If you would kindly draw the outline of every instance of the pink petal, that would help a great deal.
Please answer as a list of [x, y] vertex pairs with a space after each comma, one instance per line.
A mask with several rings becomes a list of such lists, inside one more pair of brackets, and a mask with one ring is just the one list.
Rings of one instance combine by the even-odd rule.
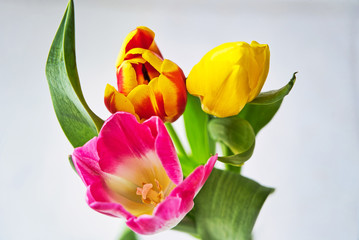
[[176, 197], [180, 197], [182, 200], [180, 212], [188, 212], [192, 209], [193, 205], [193, 200], [208, 178], [211, 172], [218, 157], [218, 153], [217, 155], [212, 156], [204, 166], [202, 165], [198, 167], [179, 185], [173, 189], [169, 196]]
[[106, 190], [105, 184], [102, 182], [96, 182], [89, 186], [87, 190], [87, 198], [86, 200], [89, 206], [93, 209], [101, 213], [111, 216], [116, 217], [128, 218], [135, 217], [127, 211], [125, 210], [123, 206], [117, 203], [113, 202], [111, 202], [111, 198], [109, 193]]
[[[103, 126], [99, 135], [97, 148], [100, 159], [99, 164], [102, 170], [109, 173], [116, 173], [120, 165], [132, 164], [129, 161], [135, 164], [133, 161], [141, 161], [143, 156], [147, 153], [154, 150], [154, 139], [148, 126], [138, 123], [135, 117], [131, 114], [123, 112], [117, 112], [108, 119]], [[135, 162], [142, 166], [143, 162]]]
[[81, 178], [85, 184], [87, 186], [93, 183], [94, 182], [101, 180], [101, 176], [100, 175], [102, 171], [101, 170], [98, 163], [99, 159], [96, 149], [98, 137], [95, 137], [89, 141], [82, 147], [76, 148], [73, 153], [72, 158], [76, 170]]
[[155, 138], [155, 146], [156, 152], [167, 174], [172, 181], [177, 185], [181, 183], [183, 179], [183, 176], [179, 160], [174, 147], [171, 139], [162, 121], [159, 118], [153, 117], [148, 120], [143, 123], [143, 124], [148, 126], [151, 130], [152, 134]]
[[181, 199], [174, 197], [169, 197], [160, 204], [158, 206], [153, 214], [154, 215], [143, 215], [137, 218], [130, 218], [126, 223], [132, 230], [140, 234], [152, 234], [157, 233], [161, 231], [167, 230], [178, 224], [182, 219], [185, 215], [185, 213], [177, 212], [181, 204]]
[[193, 199], [202, 187], [209, 176], [213, 168], [218, 156], [216, 155], [210, 158], [205, 166], [199, 166], [181, 183], [175, 188], [173, 190], [167, 198], [156, 207], [152, 215], [143, 215], [137, 218], [129, 218], [126, 223], [134, 231], [140, 234], [152, 234], [169, 229], [177, 225], [183, 218], [193, 207], [194, 204]]

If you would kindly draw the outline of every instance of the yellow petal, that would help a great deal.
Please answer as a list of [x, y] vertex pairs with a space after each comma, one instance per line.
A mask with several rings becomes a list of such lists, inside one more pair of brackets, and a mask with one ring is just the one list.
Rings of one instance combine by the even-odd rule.
[[121, 65], [117, 70], [117, 81], [119, 92], [123, 93], [126, 97], [128, 95], [130, 91], [138, 85], [137, 76], [136, 77], [136, 72], [132, 65], [129, 61], [124, 61]]
[[266, 80], [269, 71], [270, 59], [270, 53], [269, 46], [266, 44], [260, 44], [255, 41], [252, 41], [251, 45], [255, 59], [258, 65], [259, 70], [258, 71], [259, 73], [258, 80], [256, 85], [252, 90], [248, 100], [249, 102], [253, 100], [260, 92]]
[[[217, 91], [213, 91], [214, 89], [210, 89], [212, 90], [210, 94], [206, 94], [201, 97], [202, 101], [202, 107], [204, 111], [210, 114], [214, 115], [218, 117], [226, 117], [235, 115], [239, 113], [247, 102], [248, 96], [250, 90], [246, 84], [242, 84], [242, 81], [247, 82], [247, 72], [241, 66], [236, 66], [222, 84], [216, 88]], [[239, 78], [241, 81], [238, 81]]]
[[127, 97], [120, 93], [112, 86], [108, 84], [106, 85], [104, 101], [106, 106], [111, 113], [114, 113], [118, 111], [121, 111], [130, 113], [136, 116], [137, 120], [139, 118], [135, 112], [135, 109], [131, 102]]

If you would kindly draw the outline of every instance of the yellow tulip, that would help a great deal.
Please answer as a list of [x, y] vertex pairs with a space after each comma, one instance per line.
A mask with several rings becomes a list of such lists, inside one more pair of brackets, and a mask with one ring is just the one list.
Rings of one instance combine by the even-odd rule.
[[218, 117], [227, 117], [237, 115], [247, 103], [253, 100], [260, 92], [268, 75], [270, 54], [268, 45], [258, 43], [253, 40], [251, 44], [244, 42], [233, 42], [223, 44], [211, 50], [201, 59], [199, 63], [194, 66], [189, 75], [186, 83], [188, 92], [193, 95], [198, 96], [201, 100], [203, 111]]

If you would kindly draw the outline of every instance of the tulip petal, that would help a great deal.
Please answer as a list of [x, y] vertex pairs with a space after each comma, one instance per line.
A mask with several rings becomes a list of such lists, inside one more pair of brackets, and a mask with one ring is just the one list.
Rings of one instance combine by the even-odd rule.
[[[201, 98], [202, 106], [203, 110], [208, 113], [220, 117], [225, 117], [235, 115], [243, 108], [247, 101], [249, 92], [247, 72], [239, 66], [231, 66], [231, 70], [226, 70], [228, 67], [227, 61], [223, 61], [213, 66], [211, 72], [202, 71], [200, 67], [196, 69], [194, 68], [191, 72], [187, 80], [187, 88], [190, 93]], [[228, 75], [222, 75], [227, 72], [231, 73]], [[205, 82], [201, 86], [200, 82]]]
[[117, 79], [118, 91], [126, 96], [127, 96], [129, 92], [133, 89], [139, 84], [137, 80], [136, 72], [132, 64], [128, 61], [124, 61], [121, 65], [117, 70]]
[[148, 50], [145, 50], [142, 55], [143, 59], [144, 59], [159, 72], [161, 71], [162, 59], [162, 58], [157, 55], [153, 52]]
[[[129, 194], [119, 194], [114, 192], [112, 188], [108, 187], [108, 184], [100, 181], [93, 184], [88, 187], [87, 194], [87, 202], [90, 207], [99, 212], [115, 217], [121, 217], [130, 218], [134, 216], [139, 216], [145, 214], [153, 214], [154, 206], [150, 204], [142, 204], [141, 199], [138, 195], [136, 200], [132, 200], [128, 198]], [[122, 188], [125, 186], [121, 185], [117, 188]], [[134, 193], [136, 189], [135, 187]]]
[[130, 59], [133, 61], [138, 61], [136, 58], [134, 59], [135, 56], [141, 56], [143, 60], [148, 62], [151, 65], [159, 72], [160, 72], [163, 59], [155, 53], [149, 50], [145, 49], [137, 48], [133, 48], [135, 49], [131, 49], [126, 55], [126, 60], [128, 57], [130, 61]]
[[137, 113], [136, 115], [134, 107], [129, 99], [122, 94], [117, 91], [114, 87], [108, 84], [106, 85], [104, 101], [107, 108], [111, 113], [115, 113], [119, 111], [122, 111], [127, 112], [132, 114], [138, 118]]
[[[141, 124], [139, 124], [134, 116], [130, 114], [122, 112], [118, 112], [110, 117], [108, 121], [104, 125], [99, 135], [97, 147], [100, 159], [99, 164], [103, 171], [121, 177], [141, 186], [143, 182], [152, 182], [156, 175], [162, 176], [165, 172], [158, 157], [155, 154], [154, 139], [148, 126]], [[137, 169], [136, 174], [132, 171], [129, 169]], [[150, 167], [151, 171], [148, 170]]]
[[89, 206], [93, 209], [104, 214], [115, 217], [120, 217], [127, 218], [132, 217], [132, 213], [131, 215], [124, 207], [117, 203], [111, 202], [111, 199], [108, 193], [105, 189], [105, 185], [101, 182], [96, 182], [89, 186], [87, 190], [87, 195], [86, 193], [87, 198], [86, 200]]
[[258, 65], [260, 76], [257, 78], [259, 79], [255, 87], [253, 87], [248, 101], [252, 101], [260, 92], [266, 80], [269, 71], [270, 59], [270, 53], [269, 48], [267, 44], [260, 44], [256, 41], [252, 41], [251, 46], [254, 53], [255, 59]]
[[177, 225], [181, 220], [185, 214], [178, 212], [181, 204], [181, 198], [169, 197], [159, 205], [153, 215], [143, 215], [137, 218], [131, 218], [127, 220], [126, 224], [134, 231], [140, 234], [152, 234], [167, 230]]
[[155, 95], [153, 89], [150, 85], [154, 84], [157, 80], [157, 78], [153, 79], [152, 79], [149, 85], [140, 85], [131, 91], [131, 93], [127, 96], [133, 105], [136, 113], [137, 113], [141, 120], [148, 119], [152, 116], [158, 116], [162, 119], [164, 119], [165, 114], [163, 100], [161, 97]]
[[170, 137], [162, 121], [158, 118], [153, 117], [148, 120], [143, 123], [143, 124], [148, 126], [151, 130], [153, 135], [157, 136], [155, 144], [156, 153], [158, 156], [167, 174], [174, 184], [178, 185], [182, 182], [183, 176], [180, 163], [174, 147]]
[[193, 200], [195, 196], [202, 187], [209, 176], [217, 159], [217, 155], [210, 158], [205, 166], [200, 166], [193, 171], [181, 184], [174, 188], [169, 197], [168, 197], [160, 204], [156, 207], [152, 215], [143, 215], [137, 218], [131, 218], [125, 223], [134, 231], [141, 234], [151, 234], [166, 230], [176, 226], [185, 215], [192, 209], [194, 204]]
[[176, 64], [169, 60], [165, 59], [162, 64], [161, 69], [161, 74], [157, 81], [151, 81], [149, 85], [151, 86], [156, 96], [157, 102], [162, 101], [164, 106], [165, 116], [164, 121], [172, 122], [176, 120], [184, 111], [187, 99], [185, 84], [185, 77], [182, 71]]
[[127, 52], [134, 48], [139, 48], [148, 49], [154, 52], [161, 57], [163, 57], [162, 56], [154, 40], [155, 35], [153, 31], [146, 27], [142, 26], [140, 26], [135, 29], [128, 34], [125, 39], [122, 46], [116, 63], [116, 67], [120, 66], [122, 63], [124, 59]]
[[202, 165], [196, 168], [182, 183], [175, 187], [169, 196], [172, 197], [180, 197], [182, 200], [180, 212], [188, 212], [193, 206], [193, 199], [197, 194], [204, 184], [208, 178], [218, 158], [218, 154], [217, 154], [209, 158], [208, 162], [204, 166]]
[[73, 153], [72, 158], [75, 167], [77, 172], [85, 184], [87, 186], [101, 179], [101, 171], [98, 163], [99, 159], [96, 149], [98, 137], [95, 137], [89, 141], [82, 147], [76, 148]]

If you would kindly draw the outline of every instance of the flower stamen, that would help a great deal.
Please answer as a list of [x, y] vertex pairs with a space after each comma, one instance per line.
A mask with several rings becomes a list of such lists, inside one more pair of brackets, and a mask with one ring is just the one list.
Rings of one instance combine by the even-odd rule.
[[162, 192], [162, 187], [159, 183], [157, 179], [154, 179], [154, 180], [156, 184], [156, 188], [155, 190], [153, 184], [149, 183], [143, 183], [143, 188], [137, 187], [136, 194], [142, 197], [142, 202], [147, 204], [151, 204], [155, 206], [161, 202], [163, 201], [164, 197], [163, 190]]

